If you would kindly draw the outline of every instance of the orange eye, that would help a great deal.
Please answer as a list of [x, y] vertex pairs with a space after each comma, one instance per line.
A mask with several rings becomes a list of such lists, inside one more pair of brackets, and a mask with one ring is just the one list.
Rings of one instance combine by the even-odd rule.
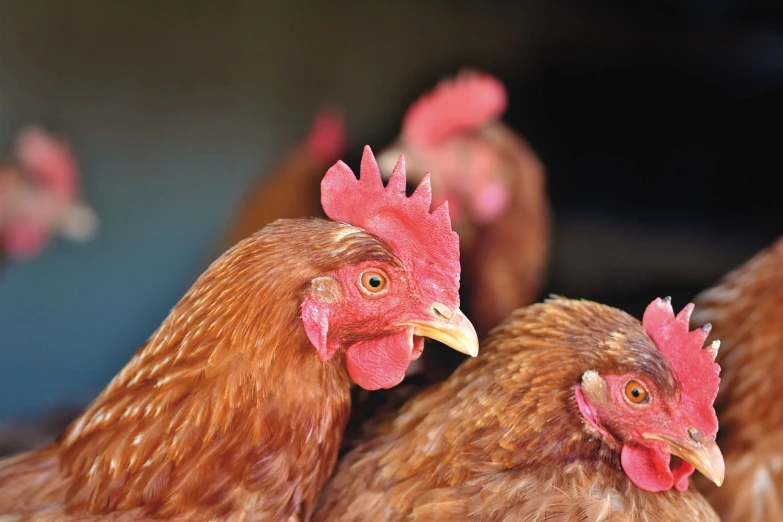
[[648, 401], [649, 395], [646, 389], [639, 383], [637, 381], [631, 380], [626, 384], [625, 389], [625, 395], [628, 400], [632, 403], [636, 404], [640, 404], [644, 403]]
[[363, 273], [360, 277], [361, 288], [366, 292], [373, 294], [377, 294], [386, 289], [387, 283], [387, 279], [385, 275], [377, 271], [368, 271]]

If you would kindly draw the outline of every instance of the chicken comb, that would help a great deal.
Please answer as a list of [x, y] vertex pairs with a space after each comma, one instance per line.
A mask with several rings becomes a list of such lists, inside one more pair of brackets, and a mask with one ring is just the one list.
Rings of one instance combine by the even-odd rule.
[[[385, 241], [409, 267], [415, 267], [417, 279], [437, 293], [449, 289], [458, 289], [460, 269], [459, 256], [459, 238], [451, 227], [447, 201], [430, 213], [432, 197], [429, 172], [425, 175], [410, 198], [406, 196], [405, 156], [401, 154], [385, 187], [375, 158], [369, 146], [365, 146], [361, 162], [359, 180], [345, 162], [339, 161], [329, 169], [321, 183], [321, 200], [324, 211], [331, 220], [344, 222], [361, 228]], [[450, 298], [458, 303], [458, 297], [454, 295]]]
[[716, 340], [704, 349], [704, 344], [711, 330], [711, 324], [707, 323], [693, 331], [689, 331], [689, 321], [695, 305], [689, 302], [675, 317], [670, 297], [656, 299], [645, 310], [642, 321], [643, 328], [659, 350], [669, 361], [681, 384], [682, 392], [682, 405], [691, 417], [702, 421], [700, 428], [713, 435], [717, 430], [717, 419], [713, 406], [718, 391], [720, 380], [720, 367], [715, 361], [721, 343]]
[[347, 135], [344, 118], [341, 109], [330, 106], [322, 109], [317, 113], [305, 141], [306, 150], [319, 161], [330, 162], [337, 160], [344, 152], [347, 146]]
[[430, 146], [457, 132], [473, 130], [492, 120], [500, 117], [506, 110], [508, 101], [506, 89], [500, 80], [488, 74], [470, 70], [465, 70], [453, 78], [441, 80], [435, 88], [424, 94], [411, 105], [403, 119], [402, 132], [403, 139], [415, 145]]
[[78, 170], [75, 158], [67, 144], [54, 137], [39, 127], [28, 127], [19, 134], [17, 141], [17, 155], [22, 168], [40, 183], [45, 188], [53, 193], [69, 198], [74, 197], [79, 189], [79, 183]]

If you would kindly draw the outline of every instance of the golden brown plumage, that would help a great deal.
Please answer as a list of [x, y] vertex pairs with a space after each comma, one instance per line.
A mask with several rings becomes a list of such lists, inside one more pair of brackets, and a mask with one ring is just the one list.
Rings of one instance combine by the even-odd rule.
[[[436, 336], [475, 354], [478, 343], [473, 329], [455, 305], [458, 301], [458, 240], [450, 228], [446, 208], [431, 213], [427, 182], [410, 199], [396, 189], [405, 183], [402, 162], [392, 183], [385, 189], [369, 148], [365, 149], [361, 181], [341, 162], [329, 170], [321, 186], [325, 212], [339, 222], [316, 219], [279, 220], [239, 243], [211, 265], [175, 307], [154, 334], [81, 416], [52, 445], [0, 462], [0, 515], [22, 516], [22, 520], [144, 520], [148, 519], [274, 521], [307, 519], [316, 495], [332, 470], [350, 408], [351, 381], [366, 387], [390, 387], [401, 381], [407, 366], [422, 350], [424, 335]], [[351, 200], [364, 201], [360, 209]]]
[[724, 370], [716, 407], [720, 421], [719, 443], [726, 459], [726, 481], [719, 490], [706, 482], [698, 484], [725, 522], [767, 522], [783, 520], [783, 406], [777, 386], [783, 371], [783, 324], [779, 321], [783, 313], [783, 238], [775, 243], [723, 278], [719, 284], [696, 297], [697, 311], [693, 316], [693, 322], [710, 322], [713, 326], [712, 334], [722, 342], [718, 360]]
[[[594, 303], [558, 298], [517, 311], [490, 334], [479, 356], [462, 364], [449, 379], [432, 387], [405, 405], [396, 418], [378, 428], [378, 433], [342, 458], [335, 474], [320, 496], [313, 519], [318, 522], [443, 520], [464, 521], [651, 521], [718, 521], [712, 508], [693, 488], [681, 492], [672, 488], [654, 494], [636, 487], [622, 467], [620, 446], [644, 444], [635, 440], [635, 428], [653, 430], [669, 421], [673, 427], [689, 425], [672, 419], [681, 414], [666, 405], [688, 402], [685, 384], [681, 383], [668, 359], [660, 352], [637, 320], [616, 309]], [[629, 425], [625, 408], [612, 419], [610, 410], [602, 410], [601, 392], [615, 376], [629, 374], [647, 385], [654, 397], [649, 407], [663, 408], [649, 424]], [[605, 415], [598, 430], [586, 421], [575, 398], [575, 388], [583, 392], [596, 416]], [[672, 472], [682, 469], [687, 485], [687, 463], [672, 465]], [[687, 328], [687, 318], [680, 315], [677, 328]], [[647, 471], [636, 469], [634, 481], [644, 477]], [[705, 415], [715, 417], [710, 405]], [[706, 445], [709, 434], [703, 429]]]

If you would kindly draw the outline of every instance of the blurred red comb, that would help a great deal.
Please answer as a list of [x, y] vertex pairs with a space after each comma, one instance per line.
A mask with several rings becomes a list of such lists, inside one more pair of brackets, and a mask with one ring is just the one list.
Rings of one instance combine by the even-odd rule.
[[502, 81], [488, 74], [470, 70], [466, 70], [459, 73], [456, 77], [443, 80], [432, 90], [422, 95], [408, 110], [403, 120], [402, 131], [403, 138], [410, 143], [423, 146], [432, 145], [457, 132], [476, 129], [488, 122], [501, 116], [507, 108], [507, 93]]
[[717, 430], [717, 419], [713, 406], [719, 388], [720, 378], [720, 367], [715, 361], [720, 344], [717, 340], [704, 349], [704, 344], [712, 327], [708, 324], [689, 332], [689, 321], [694, 307], [694, 303], [689, 303], [675, 316], [671, 303], [671, 298], [667, 297], [663, 299], [659, 298], [652, 302], [644, 312], [642, 323], [645, 330], [658, 349], [670, 362], [682, 386], [682, 406], [693, 418], [700, 419], [703, 425], [700, 429], [710, 428], [713, 433]]
[[53, 192], [69, 198], [77, 195], [79, 182], [77, 165], [74, 157], [69, 147], [62, 141], [57, 139], [39, 127], [28, 127], [21, 132], [17, 140], [17, 156], [22, 168], [45, 187]]
[[335, 161], [343, 155], [347, 147], [347, 135], [342, 111], [338, 108], [330, 106], [322, 109], [317, 113], [305, 142], [306, 150], [320, 161], [327, 163]]

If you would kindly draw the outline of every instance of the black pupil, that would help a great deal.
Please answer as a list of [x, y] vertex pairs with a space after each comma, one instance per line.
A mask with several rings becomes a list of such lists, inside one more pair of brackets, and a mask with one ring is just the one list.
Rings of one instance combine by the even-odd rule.
[[373, 288], [379, 288], [382, 282], [380, 277], [376, 275], [369, 277], [369, 285]]
[[640, 394], [641, 396], [641, 391], [637, 388], [633, 388], [631, 392], [634, 398], [639, 398]]

